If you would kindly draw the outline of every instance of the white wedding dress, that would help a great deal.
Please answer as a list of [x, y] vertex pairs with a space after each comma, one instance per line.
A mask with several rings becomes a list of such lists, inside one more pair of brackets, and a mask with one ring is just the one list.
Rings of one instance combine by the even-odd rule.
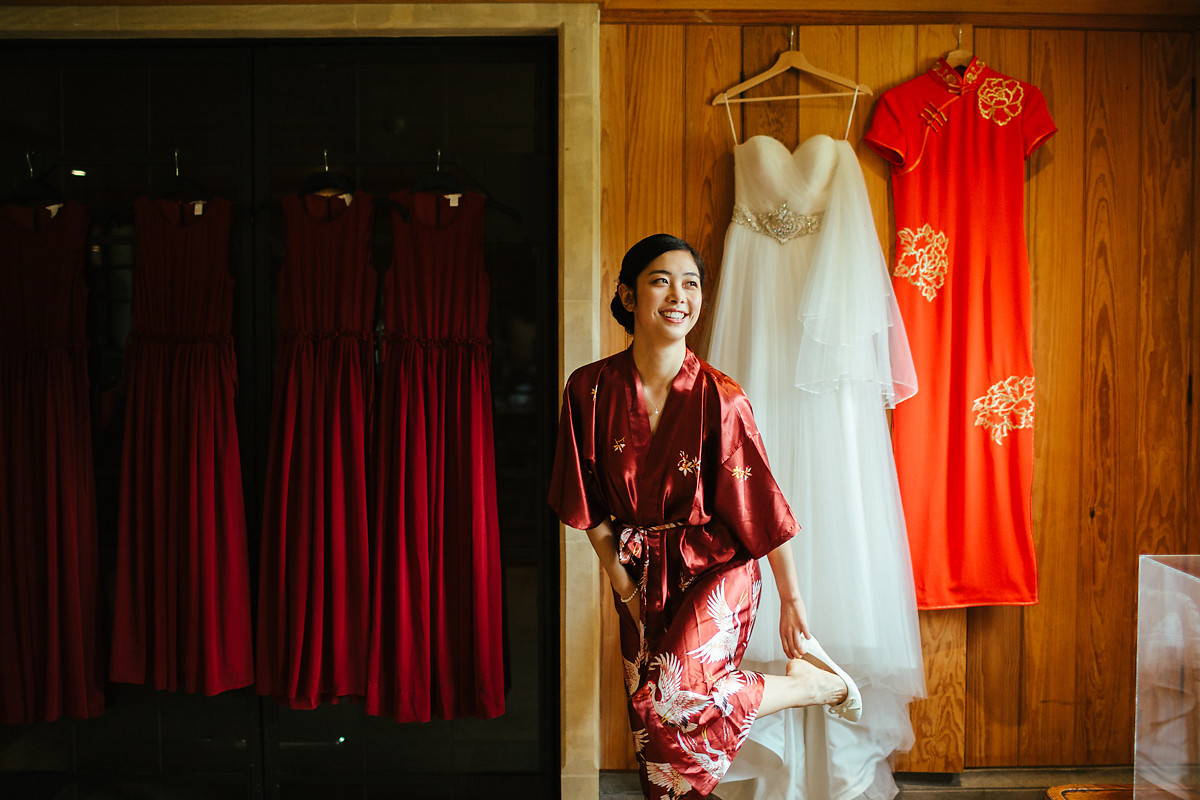
[[[773, 137], [755, 136], [735, 148], [736, 211], [726, 239], [708, 361], [741, 383], [752, 404], [774, 474], [803, 529], [791, 542], [811, 630], [831, 656], [856, 680], [863, 693], [863, 717], [856, 725], [832, 717], [821, 707], [788, 710], [759, 719], [716, 794], [724, 800], [889, 800], [897, 793], [888, 758], [913, 744], [907, 704], [925, 691], [911, 564], [885, 409], [916, 392], [915, 373], [888, 272], [873, 224], [861, 169], [850, 143], [825, 136], [809, 138], [793, 153]], [[742, 668], [782, 674], [787, 663], [778, 634], [779, 604], [772, 574], [764, 559], [762, 600]]]

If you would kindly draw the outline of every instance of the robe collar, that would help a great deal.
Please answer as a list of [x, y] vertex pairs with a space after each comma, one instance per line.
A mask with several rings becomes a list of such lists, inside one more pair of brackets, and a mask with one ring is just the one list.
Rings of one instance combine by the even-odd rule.
[[971, 91], [977, 89], [987, 65], [977, 57], [973, 57], [961, 76], [954, 67], [949, 65], [944, 58], [939, 58], [929, 72], [933, 79], [948, 91], [955, 94], [961, 94], [965, 91]]
[[700, 372], [700, 361], [688, 347], [683, 362], [671, 385], [671, 390], [661, 410], [661, 417], [655, 433], [651, 437], [648, 416], [638, 395], [643, 389], [630, 346], [623, 354], [628, 377], [628, 400], [630, 408], [630, 426], [634, 433], [636, 451], [639, 456], [638, 481], [643, 487], [638, 499], [649, 489], [648, 496], [661, 497], [667, 480], [674, 469], [678, 454], [668, 451], [682, 417], [687, 415], [687, 405], [695, 400], [692, 389]]

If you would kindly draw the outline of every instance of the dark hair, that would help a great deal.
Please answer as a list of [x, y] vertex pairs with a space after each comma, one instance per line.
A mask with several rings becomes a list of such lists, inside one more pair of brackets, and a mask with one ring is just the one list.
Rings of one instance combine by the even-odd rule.
[[[702, 257], [689, 243], [677, 237], [663, 233], [657, 233], [646, 237], [631, 247], [623, 257], [618, 283], [635, 290], [638, 276], [656, 259], [665, 253], [673, 251], [683, 251], [690, 254], [697, 266], [702, 288], [705, 280], [705, 267]], [[623, 306], [618, 289], [609, 305], [613, 316], [629, 335], [633, 333], [634, 314]]]

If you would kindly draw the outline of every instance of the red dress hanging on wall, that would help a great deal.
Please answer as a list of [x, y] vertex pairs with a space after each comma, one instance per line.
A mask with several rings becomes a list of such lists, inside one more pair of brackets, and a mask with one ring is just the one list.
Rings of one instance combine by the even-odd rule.
[[97, 543], [86, 350], [87, 290], [84, 279], [84, 256], [89, 214], [81, 205], [69, 201], [53, 215], [45, 208], [0, 206], [0, 386], [0, 723], [12, 724], [98, 716], [104, 708], [96, 653]]
[[489, 282], [483, 265], [484, 197], [475, 194], [451, 195], [399, 192], [390, 199], [408, 212], [408, 220], [396, 209], [392, 214], [394, 248], [392, 264], [383, 281], [384, 348], [380, 371], [380, 401], [376, 420], [376, 535], [367, 711], [405, 721], [472, 716], [491, 718], [504, 712], [504, 677], [501, 628], [502, 603], [488, 340]]
[[1034, 396], [1029, 271], [1024, 228], [1024, 160], [1056, 130], [1041, 92], [1034, 86], [998, 73], [975, 58], [961, 76], [941, 58], [930, 71], [885, 93], [876, 106], [866, 141], [891, 163], [897, 239], [894, 283], [921, 390], [894, 411], [894, 442], [897, 470], [912, 552], [918, 607], [926, 609], [996, 604], [1028, 604], [1037, 602], [1037, 573], [1031, 519]]
[[116, 598], [110, 677], [115, 681], [150, 684], [156, 688], [213, 694], [253, 683], [248, 560], [239, 450], [234, 408], [236, 367], [231, 330], [233, 279], [229, 271], [230, 203], [219, 198], [200, 205], [142, 196], [134, 204], [138, 258], [133, 281], [132, 327], [125, 353], [127, 391], [119, 514]]
[[279, 278], [279, 325], [272, 419], [263, 518], [256, 649], [257, 692], [275, 696], [295, 708], [312, 708], [322, 701], [365, 694], [369, 588], [365, 435], [373, 369], [373, 350], [370, 331], [375, 304], [376, 273], [371, 262], [372, 203], [365, 193], [355, 192], [349, 205], [340, 197], [289, 195], [281, 200], [286, 226], [286, 254]]

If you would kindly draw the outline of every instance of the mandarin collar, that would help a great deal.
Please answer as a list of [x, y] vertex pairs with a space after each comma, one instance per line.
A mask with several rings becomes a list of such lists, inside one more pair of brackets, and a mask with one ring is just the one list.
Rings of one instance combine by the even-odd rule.
[[959, 74], [956, 69], [950, 66], [944, 58], [939, 58], [931, 68], [930, 73], [936, 81], [949, 91], [956, 94], [976, 89], [982, 75], [986, 68], [986, 64], [977, 57], [972, 57], [963, 74]]

